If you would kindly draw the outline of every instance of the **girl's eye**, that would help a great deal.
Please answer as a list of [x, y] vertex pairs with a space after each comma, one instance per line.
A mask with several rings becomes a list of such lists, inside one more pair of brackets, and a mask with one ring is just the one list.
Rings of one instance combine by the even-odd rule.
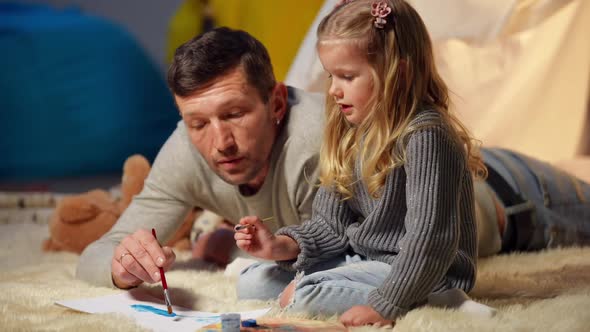
[[343, 78], [344, 79], [348, 81], [350, 81], [354, 79], [354, 76], [350, 75], [344, 75]]

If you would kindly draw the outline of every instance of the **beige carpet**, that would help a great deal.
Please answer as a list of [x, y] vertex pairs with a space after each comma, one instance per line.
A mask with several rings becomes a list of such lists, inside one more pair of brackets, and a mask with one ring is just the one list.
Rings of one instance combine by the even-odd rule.
[[[476, 298], [499, 309], [495, 317], [486, 319], [459, 312], [430, 308], [422, 308], [413, 311], [397, 322], [395, 331], [590, 331], [590, 248], [571, 248], [538, 253], [501, 256], [481, 261], [477, 286], [471, 294]], [[47, 234], [46, 225], [28, 224], [0, 225], [0, 331], [128, 331], [141, 330], [129, 319], [114, 314], [96, 315], [77, 313], [52, 304], [57, 300], [91, 297], [112, 294], [115, 290], [91, 287], [73, 278], [78, 256], [66, 253], [50, 254], [42, 253], [39, 248], [41, 241]], [[186, 261], [187, 255], [182, 253], [177, 269], [167, 273], [168, 283], [173, 286], [172, 293], [175, 303], [205, 311], [239, 311], [266, 307], [268, 303], [236, 301], [232, 278], [224, 277], [221, 271], [196, 270], [203, 266], [197, 262]], [[384, 331], [377, 328], [365, 327], [354, 331]], [[282, 315], [273, 303], [272, 315]], [[160, 295], [160, 289], [156, 287], [148, 290]]]

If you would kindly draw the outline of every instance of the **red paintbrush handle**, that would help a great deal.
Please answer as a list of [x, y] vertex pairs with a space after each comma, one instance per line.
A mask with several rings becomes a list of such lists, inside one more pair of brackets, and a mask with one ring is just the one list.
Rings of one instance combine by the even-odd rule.
[[163, 289], [167, 289], [167, 284], [163, 268], [161, 267], [159, 267], [160, 275], [161, 275], [161, 279], [163, 287]]
[[[163, 268], [161, 267], [159, 267], [159, 270], [161, 278], [163, 289], [167, 289], [167, 284]], [[154, 228], [152, 228], [152, 234], [156, 240], [157, 242], [157, 239], [156, 232]]]

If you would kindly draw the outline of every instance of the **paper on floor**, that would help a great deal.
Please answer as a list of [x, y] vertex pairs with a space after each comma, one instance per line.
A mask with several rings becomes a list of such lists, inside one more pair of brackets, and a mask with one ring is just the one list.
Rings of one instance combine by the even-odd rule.
[[[132, 290], [112, 295], [93, 298], [87, 298], [72, 300], [57, 301], [56, 304], [75, 310], [92, 314], [101, 313], [119, 313], [132, 318], [142, 327], [156, 331], [194, 331], [204, 326], [220, 322], [220, 317], [221, 313], [212, 313], [208, 312], [194, 311], [181, 307], [173, 306], [174, 313], [168, 316], [166, 307], [161, 300], [151, 296], [141, 289], [134, 289]], [[241, 319], [255, 319], [267, 313], [270, 308], [241, 312], [237, 312], [241, 315]]]

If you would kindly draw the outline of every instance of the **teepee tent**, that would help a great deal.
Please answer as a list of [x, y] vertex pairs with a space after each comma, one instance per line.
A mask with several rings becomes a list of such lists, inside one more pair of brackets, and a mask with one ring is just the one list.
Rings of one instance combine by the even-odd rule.
[[[410, 0], [425, 21], [435, 45], [435, 56], [439, 71], [449, 86], [456, 111], [478, 139], [486, 146], [507, 147], [549, 161], [568, 159], [580, 154], [590, 154], [590, 111], [588, 98], [590, 94], [590, 2], [585, 0], [484, 0], [446, 0], [442, 1]], [[287, 76], [286, 83], [313, 91], [324, 91], [325, 77], [315, 51], [315, 31], [320, 19], [332, 9], [337, 0], [326, 0], [311, 28], [310, 28]]]

